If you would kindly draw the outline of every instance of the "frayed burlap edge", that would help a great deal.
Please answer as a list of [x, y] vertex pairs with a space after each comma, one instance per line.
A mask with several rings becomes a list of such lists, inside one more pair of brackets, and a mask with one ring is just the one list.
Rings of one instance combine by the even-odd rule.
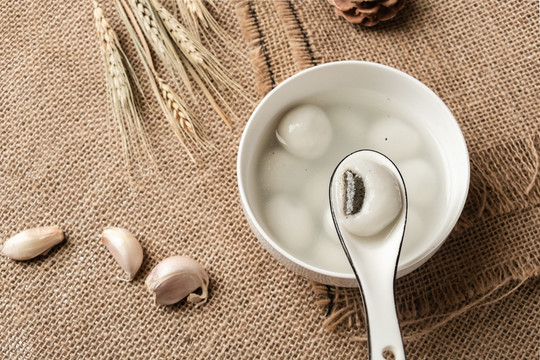
[[[488, 284], [485, 292], [474, 297], [463, 301], [452, 310], [444, 313], [419, 317], [407, 318], [403, 313], [398, 311], [398, 315], [404, 340], [415, 340], [432, 332], [458, 317], [476, 308], [491, 305], [501, 301], [511, 295], [527, 282], [540, 275], [540, 267], [533, 272], [528, 273], [521, 277], [509, 276], [502, 281]], [[328, 314], [322, 326], [328, 331], [333, 331], [340, 326], [345, 326], [358, 329], [359, 334], [352, 339], [361, 342], [366, 342], [367, 338], [362, 305], [360, 298], [345, 292], [349, 289], [331, 287], [314, 282], [312, 282], [314, 292], [318, 299], [315, 304], [328, 310]], [[333, 305], [334, 309], [328, 309]]]
[[[260, 95], [264, 95], [274, 88], [278, 83], [274, 74], [270, 61], [270, 53], [268, 49], [266, 35], [260, 23], [254, 0], [241, 0], [236, 3], [236, 9], [243, 36], [245, 37], [250, 47], [250, 59], [254, 69], [256, 80], [256, 90]], [[273, 4], [284, 28], [290, 49], [290, 53], [298, 69], [303, 70], [316, 65], [320, 63], [320, 59], [316, 56], [311, 44], [309, 42], [308, 37], [296, 13], [294, 6], [291, 1], [285, 0], [273, 1]]]
[[287, 38], [292, 49], [292, 56], [297, 66], [302, 70], [315, 66], [320, 62], [320, 58], [316, 57], [313, 48], [308, 39], [306, 32], [301, 23], [296, 13], [293, 3], [289, 0], [279, 0], [274, 3], [278, 14], [282, 22], [285, 29]]
[[540, 136], [538, 133], [532, 136], [488, 149], [476, 152], [470, 154], [471, 176], [470, 187], [466, 206], [454, 232], [460, 232], [468, 228], [480, 220], [507, 213], [540, 203], [540, 186], [538, 186], [538, 179], [540, 164]]
[[254, 69], [256, 84], [256, 90], [260, 95], [264, 95], [271, 90], [276, 84], [269, 62], [269, 54], [266, 45], [263, 31], [259, 23], [256, 11], [252, 0], [241, 0], [236, 3], [236, 10], [242, 33], [251, 48], [249, 51], [250, 59]]

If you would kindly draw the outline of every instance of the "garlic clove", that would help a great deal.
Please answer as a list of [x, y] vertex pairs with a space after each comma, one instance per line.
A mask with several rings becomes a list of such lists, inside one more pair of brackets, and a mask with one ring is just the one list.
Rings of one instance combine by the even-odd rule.
[[102, 241], [105, 246], [111, 253], [116, 261], [128, 276], [128, 279], [123, 279], [121, 280], [131, 281], [134, 277], [142, 264], [143, 258], [143, 251], [141, 246], [135, 236], [126, 229], [115, 227], [111, 227], [104, 230], [102, 236]]
[[[163, 305], [171, 305], [187, 297], [187, 301], [196, 305], [197, 307], [206, 302], [208, 295], [208, 289], [209, 279], [206, 270], [197, 262], [189, 257], [181, 256], [173, 256], [163, 260], [157, 264], [148, 276], [145, 282], [147, 289], [154, 294], [156, 304]], [[201, 294], [193, 293], [199, 288], [201, 288]]]
[[2, 249], [2, 253], [9, 258], [16, 260], [28, 260], [46, 252], [50, 249], [64, 240], [64, 232], [57, 226], [47, 226], [28, 229], [15, 235], [6, 241]]

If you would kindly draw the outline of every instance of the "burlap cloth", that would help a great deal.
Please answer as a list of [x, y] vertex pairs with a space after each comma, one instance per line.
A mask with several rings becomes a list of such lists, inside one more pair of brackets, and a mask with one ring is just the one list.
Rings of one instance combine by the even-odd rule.
[[[65, 229], [67, 241], [45, 257], [23, 263], [0, 258], [0, 357], [38, 359], [82, 358], [199, 359], [229, 358], [248, 359], [359, 359], [368, 356], [358, 292], [317, 285], [291, 273], [266, 253], [249, 230], [239, 204], [234, 163], [240, 135], [254, 105], [230, 99], [238, 118], [231, 133], [203, 101], [196, 109], [218, 150], [198, 154], [198, 164], [191, 163], [165, 122], [112, 5], [102, 2], [141, 78], [147, 95], [143, 110], [160, 173], [142, 172], [130, 182], [124, 170], [120, 143], [106, 95], [103, 69], [93, 23], [91, 1], [10, 1], [0, 16], [0, 241], [19, 231], [36, 225], [59, 224]], [[255, 99], [289, 76], [306, 67], [334, 60], [361, 59], [391, 65], [415, 76], [437, 92], [453, 112], [464, 132], [471, 153], [472, 177], [470, 196], [458, 226], [438, 253], [424, 266], [398, 281], [396, 294], [409, 359], [538, 359], [540, 348], [539, 148], [540, 38], [537, 1], [410, 1], [395, 20], [372, 29], [353, 26], [336, 17], [326, 1], [261, 2], [218, 2], [216, 15], [245, 57], [222, 48], [214, 50]], [[159, 260], [173, 254], [186, 254], [204, 263], [211, 277], [210, 302], [197, 309], [183, 303], [168, 307], [156, 307], [143, 287], [144, 277]], [[127, 227], [138, 236], [146, 252], [143, 267], [133, 283], [117, 282], [118, 266], [99, 241], [99, 234], [108, 224]]]

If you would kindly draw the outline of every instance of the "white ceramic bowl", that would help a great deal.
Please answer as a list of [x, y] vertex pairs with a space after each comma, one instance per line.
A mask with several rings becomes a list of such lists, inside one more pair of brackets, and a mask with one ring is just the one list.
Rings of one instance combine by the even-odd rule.
[[384, 93], [390, 98], [409, 104], [419, 119], [425, 119], [422, 124], [435, 138], [443, 153], [448, 193], [448, 204], [436, 236], [431, 239], [429, 244], [424, 244], [422, 252], [412, 259], [399, 263], [397, 277], [402, 276], [414, 270], [427, 261], [442, 244], [456, 223], [462, 211], [468, 192], [470, 174], [468, 153], [465, 141], [456, 120], [443, 102], [433, 91], [411, 76], [393, 68], [375, 63], [355, 61], [345, 61], [324, 64], [301, 72], [286, 80], [270, 92], [255, 109], [246, 126], [239, 146], [237, 171], [240, 199], [249, 224], [261, 244], [281, 263], [295, 272], [310, 279], [327, 284], [341, 286], [358, 286], [353, 274], [344, 274], [328, 271], [299, 260], [288, 252], [265, 231], [251, 206], [255, 190], [250, 187], [253, 182], [248, 180], [253, 173], [258, 145], [275, 124], [275, 119], [285, 109], [311, 96], [345, 88], [359, 88]]

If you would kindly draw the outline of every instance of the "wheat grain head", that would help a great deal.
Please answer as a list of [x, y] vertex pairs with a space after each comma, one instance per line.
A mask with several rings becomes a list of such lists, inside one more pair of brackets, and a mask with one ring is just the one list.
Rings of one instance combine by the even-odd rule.
[[153, 91], [168, 122], [177, 137], [188, 154], [191, 160], [195, 161], [187, 141], [189, 141], [197, 147], [206, 148], [209, 146], [209, 141], [201, 125], [197, 122], [185, 103], [179, 95], [161, 78], [157, 74], [150, 57], [151, 56], [146, 50], [141, 38], [138, 36], [123, 7], [119, 0], [116, 0], [116, 6], [122, 20], [126, 26], [128, 32], [134, 43], [135, 47], [149, 78]]
[[[158, 0], [151, 0], [157, 14], [161, 19], [170, 36], [180, 51], [183, 60], [187, 60], [195, 72], [190, 69], [184, 61], [184, 65], [198, 84], [202, 83], [205, 88], [203, 91], [210, 102], [215, 109], [221, 116], [223, 112], [216, 109], [216, 97], [227, 109], [232, 114], [232, 110], [221, 93], [234, 92], [248, 101], [251, 101], [246, 94], [242, 87], [234, 81], [227, 70], [212, 52], [207, 49], [204, 45], [169, 12], [160, 4]], [[226, 123], [230, 126], [230, 121], [224, 119]], [[209, 94], [213, 98], [208, 98]], [[198, 81], [197, 76], [202, 82]]]
[[153, 160], [152, 154], [143, 124], [137, 100], [134, 93], [134, 89], [140, 89], [139, 83], [131, 65], [122, 49], [117, 36], [106, 19], [102, 10], [94, 0], [94, 19], [105, 69], [107, 89], [115, 121], [120, 133], [126, 165], [130, 164], [133, 160], [147, 158]]
[[180, 82], [186, 85], [191, 94], [193, 94], [190, 82], [185, 68], [172, 40], [169, 36], [165, 27], [157, 13], [149, 0], [128, 0], [131, 8], [145, 36], [156, 54], [168, 70], [179, 77]]
[[[223, 28], [212, 15], [205, 5], [205, 1], [201, 0], [176, 0], [176, 4], [183, 21], [192, 34], [199, 39], [201, 34], [210, 39], [215, 38], [219, 39], [222, 43], [231, 43], [231, 38], [227, 32]], [[207, 0], [206, 3], [212, 7], [217, 8], [212, 0]]]

